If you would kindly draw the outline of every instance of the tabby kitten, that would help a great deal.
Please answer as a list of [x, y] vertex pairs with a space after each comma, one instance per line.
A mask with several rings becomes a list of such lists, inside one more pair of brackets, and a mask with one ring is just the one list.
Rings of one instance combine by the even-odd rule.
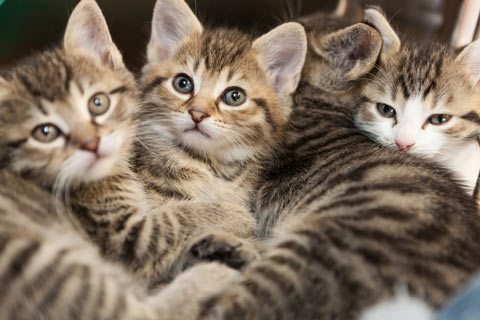
[[[460, 287], [480, 266], [480, 220], [473, 201], [452, 179], [449, 172], [422, 159], [378, 145], [356, 129], [353, 116], [360, 103], [362, 87], [373, 79], [369, 76], [380, 52], [387, 52], [392, 42], [382, 38], [374, 28], [364, 24], [346, 25], [341, 21], [316, 15], [304, 20], [309, 42], [309, 51], [303, 73], [303, 81], [297, 91], [284, 153], [279, 165], [266, 172], [263, 184], [256, 199], [256, 212], [262, 235], [272, 238], [273, 245], [262, 258], [252, 263], [242, 272], [245, 278], [206, 300], [199, 319], [357, 319], [363, 310], [394, 294], [397, 286], [405, 286], [413, 296], [422, 297], [433, 307], [441, 306], [447, 297]], [[390, 29], [385, 17], [371, 8], [367, 13], [377, 26]]]
[[[183, 0], [158, 0], [154, 12], [151, 38], [148, 47], [148, 62], [143, 70], [140, 83], [144, 101], [140, 113], [139, 141], [136, 150], [136, 170], [146, 183], [150, 195], [159, 201], [200, 200], [211, 202], [227, 201], [232, 202], [248, 210], [258, 178], [260, 170], [282, 138], [285, 125], [290, 112], [291, 96], [297, 86], [306, 53], [306, 37], [302, 26], [296, 23], [286, 23], [254, 41], [250, 37], [236, 30], [220, 29], [206, 30]], [[227, 247], [227, 254], [232, 250], [240, 251], [238, 239], [229, 245], [229, 234], [216, 235], [212, 234], [205, 239], [200, 239], [201, 247], [195, 246], [195, 255], [218, 256], [219, 252], [215, 247]], [[256, 257], [255, 250], [245, 243], [246, 256]]]
[[[135, 281], [130, 280], [130, 274], [118, 266], [104, 260], [99, 253], [98, 248], [84, 238], [68, 223], [59, 219], [55, 212], [58, 206], [53, 202], [49, 193], [30, 181], [6, 169], [0, 169], [0, 260], [0, 319], [119, 319], [185, 319], [184, 314], [193, 314], [202, 307], [199, 303], [193, 303], [196, 299], [216, 292], [240, 276], [237, 272], [222, 265], [212, 264], [199, 265], [178, 277], [167, 290], [154, 294], [149, 293]], [[15, 112], [15, 108], [3, 101], [4, 97], [10, 95], [4, 91], [7, 84], [2, 80], [0, 87], [0, 109]], [[188, 306], [182, 306], [183, 300], [192, 301]]]
[[480, 169], [480, 146], [477, 138], [480, 133], [480, 90], [478, 86], [480, 75], [470, 72], [479, 68], [480, 60], [475, 57], [480, 46], [480, 41], [472, 43], [459, 53], [452, 48], [436, 43], [422, 44], [405, 41], [402, 44], [396, 35], [392, 35], [395, 42], [394, 47], [383, 54], [374, 80], [365, 87], [362, 93], [366, 100], [356, 116], [356, 125], [374, 140], [384, 145], [417, 155], [433, 159], [453, 170], [460, 181], [472, 192], [476, 184]]
[[281, 139], [290, 110], [291, 96], [298, 83], [306, 52], [306, 38], [303, 28], [298, 23], [287, 23], [254, 41], [246, 35], [235, 30], [219, 29], [205, 30], [183, 0], [158, 0], [154, 11], [152, 35], [148, 48], [148, 63], [143, 70], [141, 81], [144, 102], [140, 114], [139, 142], [137, 148], [137, 167], [153, 193], [163, 199], [202, 199], [210, 201], [231, 201], [248, 208], [262, 161], [268, 158]]
[[189, 258], [189, 243], [207, 231], [222, 231], [243, 238], [253, 237], [256, 225], [249, 213], [237, 205], [225, 203], [186, 202], [162, 203], [149, 198], [144, 185], [130, 168], [129, 160], [135, 135], [139, 97], [134, 79], [124, 66], [121, 55], [112, 41], [105, 21], [98, 5], [92, 0], [82, 0], [70, 18], [65, 35], [63, 48], [48, 51], [32, 58], [5, 75], [5, 92], [2, 96], [0, 120], [2, 130], [0, 158], [3, 167], [36, 183], [55, 195], [59, 203], [65, 202], [66, 208], [59, 204], [59, 214], [82, 231], [99, 246], [103, 255], [111, 260], [122, 262], [137, 280], [150, 286], [169, 280], [182, 268], [183, 260]]

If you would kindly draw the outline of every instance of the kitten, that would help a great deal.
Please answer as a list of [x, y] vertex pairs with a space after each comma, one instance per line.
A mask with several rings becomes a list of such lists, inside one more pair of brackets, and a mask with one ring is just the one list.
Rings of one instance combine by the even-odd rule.
[[473, 60], [480, 42], [473, 43], [459, 53], [452, 48], [436, 43], [423, 44], [405, 41], [401, 43], [395, 35], [396, 48], [382, 54], [375, 80], [370, 82], [362, 93], [367, 101], [362, 106], [356, 117], [356, 125], [373, 139], [383, 145], [396, 148], [402, 151], [432, 159], [451, 169], [471, 193], [474, 189], [480, 172], [480, 146], [477, 138], [480, 133], [480, 90], [477, 85], [479, 79], [474, 75], [470, 75], [470, 68], [478, 69], [480, 62]]
[[[362, 312], [376, 303], [394, 295], [397, 286], [405, 286], [413, 297], [423, 297], [431, 308], [437, 308], [480, 267], [480, 218], [476, 213], [475, 204], [465, 191], [453, 182], [450, 172], [422, 159], [378, 145], [356, 130], [353, 116], [361, 101], [362, 87], [375, 79], [369, 76], [381, 50], [385, 52], [394, 43], [385, 41], [373, 27], [361, 23], [346, 27], [327, 17], [318, 16], [303, 20], [309, 40], [309, 49], [301, 83], [297, 91], [286, 139], [285, 154], [281, 156], [279, 166], [269, 169], [256, 199], [256, 212], [262, 235], [270, 238], [273, 243], [262, 258], [254, 262], [243, 271], [244, 280], [205, 300], [199, 319], [357, 319]], [[385, 18], [376, 10], [366, 12], [383, 28], [391, 29]]]
[[[146, 183], [152, 196], [162, 201], [198, 199], [211, 202], [230, 201], [248, 210], [256, 186], [260, 170], [281, 140], [290, 110], [291, 96], [297, 86], [306, 53], [306, 38], [303, 28], [298, 23], [289, 23], [282, 25], [256, 40], [234, 29], [205, 29], [183, 0], [158, 0], [154, 12], [151, 38], [148, 47], [148, 62], [143, 70], [140, 83], [144, 102], [140, 111], [139, 140], [136, 151], [136, 170]], [[214, 244], [217, 240], [225, 244], [228, 234], [219, 239], [214, 235], [210, 235], [208, 242]], [[210, 250], [206, 245], [201, 251]]]
[[123, 264], [139, 282], [153, 287], [162, 282], [168, 281], [182, 269], [183, 260], [190, 257], [188, 250], [197, 237], [208, 231], [222, 231], [243, 238], [253, 237], [256, 223], [247, 211], [235, 204], [178, 201], [174, 203], [157, 202], [149, 197], [144, 184], [130, 168], [130, 159], [138, 121], [139, 95], [134, 77], [125, 68], [120, 53], [113, 43], [103, 16], [95, 0], [82, 0], [70, 18], [64, 38], [63, 48], [47, 51], [28, 60], [5, 75], [0, 120], [2, 131], [0, 156], [2, 167], [30, 180], [52, 193], [58, 199], [59, 215], [74, 225], [100, 247], [103, 256]]
[[[216, 264], [206, 264], [193, 267], [189, 272], [179, 276], [169, 289], [155, 294], [148, 292], [122, 268], [105, 260], [100, 254], [98, 248], [85, 238], [70, 224], [60, 219], [55, 212], [59, 204], [55, 204], [49, 193], [31, 181], [20, 176], [7, 169], [0, 169], [0, 260], [0, 279], [2, 283], [0, 293], [0, 319], [37, 319], [41, 320], [54, 319], [183, 319], [182, 314], [192, 314], [202, 307], [199, 303], [193, 303], [197, 297], [205, 296], [216, 292], [241, 276], [235, 270]], [[2, 110], [7, 108], [14, 112], [1, 98], [0, 106]], [[192, 302], [187, 306], [182, 306], [180, 313], [179, 308], [183, 299]], [[0, 83], [0, 96], [4, 94], [5, 82]]]

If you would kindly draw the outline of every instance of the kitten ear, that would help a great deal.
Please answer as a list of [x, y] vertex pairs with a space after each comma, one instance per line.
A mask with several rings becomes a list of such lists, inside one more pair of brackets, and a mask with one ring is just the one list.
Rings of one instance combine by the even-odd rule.
[[91, 58], [98, 63], [111, 68], [124, 67], [123, 59], [121, 54], [113, 42], [105, 19], [100, 9], [95, 0], [81, 0], [72, 13], [68, 22], [64, 38], [64, 47], [67, 52], [81, 54]]
[[387, 20], [385, 16], [379, 9], [374, 8], [370, 8], [364, 11], [364, 21], [374, 26], [378, 31], [381, 35], [383, 40], [382, 52], [382, 56], [390, 55], [398, 52], [401, 46], [401, 42], [398, 36], [395, 32], [392, 27]]
[[377, 59], [381, 49], [382, 43], [381, 37], [375, 29], [363, 23], [359, 23], [332, 33], [321, 39], [312, 39], [311, 44], [316, 53], [327, 60], [330, 64], [334, 66], [334, 71], [338, 76], [344, 80], [355, 80], [370, 71]]
[[307, 49], [307, 40], [305, 30], [301, 24], [293, 22], [283, 24], [255, 40], [253, 46], [259, 54], [260, 64], [264, 69], [270, 82], [277, 92], [287, 95], [289, 95], [295, 91], [299, 82], [302, 69], [305, 61]]
[[480, 81], [480, 40], [476, 40], [465, 47], [460, 53], [457, 57], [456, 60], [466, 65], [469, 73], [472, 84], [474, 87], [478, 85]]
[[157, 0], [154, 10], [152, 25], [152, 31], [150, 41], [148, 45], [147, 54], [149, 62], [158, 62], [163, 60], [172, 56], [178, 48], [183, 40], [196, 33], [202, 34], [203, 28], [201, 24], [184, 0]]

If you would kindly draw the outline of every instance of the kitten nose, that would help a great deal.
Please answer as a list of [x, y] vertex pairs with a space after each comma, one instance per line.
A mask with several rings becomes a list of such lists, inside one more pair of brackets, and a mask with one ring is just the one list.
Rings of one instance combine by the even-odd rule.
[[190, 110], [188, 111], [191, 116], [192, 120], [196, 123], [199, 123], [201, 122], [206, 118], [210, 116], [206, 113], [202, 111], [196, 110]]
[[400, 151], [407, 151], [411, 149], [415, 144], [415, 143], [410, 141], [406, 141], [398, 140], [396, 138], [395, 143]]
[[100, 138], [99, 137], [96, 137], [89, 139], [81, 144], [80, 148], [83, 150], [88, 151], [95, 153], [97, 152], [99, 145], [100, 142]]

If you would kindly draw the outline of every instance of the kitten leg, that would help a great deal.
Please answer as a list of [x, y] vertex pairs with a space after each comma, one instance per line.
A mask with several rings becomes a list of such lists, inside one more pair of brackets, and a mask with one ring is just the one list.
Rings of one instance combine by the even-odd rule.
[[242, 269], [251, 262], [255, 260], [260, 256], [258, 246], [253, 239], [242, 239], [232, 234], [219, 232], [217, 233], [209, 233], [200, 237], [194, 241], [187, 253], [187, 260], [185, 264], [186, 267], [196, 264], [201, 261], [217, 261], [225, 264], [234, 269]]

